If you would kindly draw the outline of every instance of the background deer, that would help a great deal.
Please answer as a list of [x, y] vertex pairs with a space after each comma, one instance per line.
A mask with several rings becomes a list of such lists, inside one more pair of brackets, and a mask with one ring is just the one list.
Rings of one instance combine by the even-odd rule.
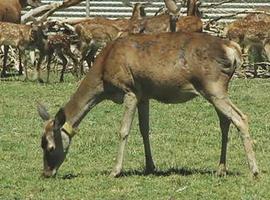
[[[43, 83], [43, 81], [41, 77], [41, 65], [46, 55], [48, 59], [47, 64], [47, 83], [49, 82], [50, 66], [52, 58], [52, 57], [55, 53], [61, 61], [63, 66], [61, 72], [60, 78], [60, 82], [64, 82], [64, 72], [65, 72], [68, 61], [66, 57], [67, 56], [72, 59], [73, 63], [73, 70], [77, 76], [78, 60], [76, 56], [71, 50], [71, 46], [73, 42], [72, 35], [74, 32], [67, 27], [64, 27], [56, 22], [48, 22], [46, 25], [46, 29], [48, 29], [51, 33], [53, 29], [54, 34], [49, 34], [46, 40], [43, 40], [44, 47], [40, 49], [40, 53], [37, 65], [37, 80], [42, 83]], [[65, 28], [62, 31], [61, 28]]]
[[[33, 6], [31, 7], [36, 7], [40, 5], [41, 5], [41, 0], [1, 0], [0, 3], [0, 21], [7, 22], [15, 23], [19, 24], [21, 20], [21, 10], [28, 5]], [[8, 46], [4, 46], [4, 51], [3, 68], [1, 73], [1, 77], [5, 77], [7, 74], [6, 75], [7, 65], [6, 67], [7, 63], [8, 50], [9, 50]], [[21, 60], [19, 57], [19, 74], [22, 74], [22, 69]]]
[[[270, 36], [270, 17], [266, 14], [248, 14], [245, 18], [237, 20], [228, 25], [224, 30], [224, 35], [231, 40], [235, 41], [235, 42], [239, 43], [242, 48], [242, 51], [248, 55], [248, 62], [253, 63], [265, 61], [265, 57], [264, 54], [266, 53], [268, 60], [269, 58], [268, 53], [268, 49], [267, 40]], [[254, 66], [254, 76], [257, 77], [257, 72], [258, 66]]]
[[[114, 20], [101, 17], [85, 20], [76, 24], [74, 27], [77, 34], [79, 38], [79, 48], [82, 55], [81, 62], [81, 67], [83, 67], [83, 61], [86, 60], [89, 68], [91, 67], [91, 63], [93, 62], [97, 52], [100, 48], [105, 46], [108, 42], [116, 39], [119, 37], [125, 36], [129, 33], [139, 32], [130, 24], [134, 24], [140, 18], [145, 17], [145, 13], [144, 8], [152, 3], [149, 2], [145, 3], [138, 3], [132, 4], [128, 1], [124, 1], [123, 3], [128, 6], [133, 7], [132, 16], [128, 19], [116, 19]], [[81, 69], [81, 73], [84, 71]]]
[[170, 11], [159, 15], [150, 17], [146, 17], [145, 10], [146, 5], [147, 6], [152, 4], [149, 0], [146, 4], [140, 3], [132, 4], [128, 1], [124, 1], [124, 5], [131, 6], [133, 7], [132, 15], [130, 19], [123, 19], [111, 20], [104, 18], [97, 18], [90, 20], [84, 21], [75, 25], [76, 32], [79, 36], [80, 40], [80, 50], [82, 53], [82, 63], [85, 59], [87, 62], [90, 68], [93, 61], [99, 48], [105, 44], [109, 41], [115, 40], [116, 38], [125, 36], [130, 33], [144, 33], [148, 34], [155, 33], [175, 31], [202, 32], [203, 23], [199, 17], [198, 3], [189, 5], [191, 12], [190, 10], [188, 14], [193, 16], [188, 16], [180, 17], [178, 21], [173, 15], [169, 13], [175, 13], [181, 9], [176, 5], [175, 1], [167, 0], [166, 5]]
[[26, 50], [37, 49], [41, 51], [43, 50], [44, 46], [44, 41], [46, 37], [43, 31], [44, 31], [42, 26], [32, 25], [25, 25], [12, 23], [4, 22], [0, 22], [0, 46], [3, 45], [8, 45], [13, 47], [18, 48], [21, 53], [24, 63], [26, 79], [28, 79], [27, 71], [26, 69], [27, 65]]
[[76, 129], [89, 111], [96, 105], [104, 100], [111, 100], [117, 103], [124, 103], [124, 113], [119, 134], [120, 142], [116, 163], [111, 174], [113, 177], [121, 175], [125, 147], [136, 110], [138, 108], [139, 125], [144, 144], [146, 165], [146, 173], [152, 173], [155, 168], [151, 153], [149, 138], [149, 99], [155, 99], [164, 103], [182, 103], [192, 99], [200, 94], [213, 105], [219, 117], [222, 136], [222, 143], [218, 174], [223, 176], [226, 172], [226, 153], [229, 127], [232, 122], [240, 132], [250, 169], [253, 175], [257, 176], [259, 172], [252, 146], [251, 138], [249, 134], [247, 118], [230, 100], [228, 94], [228, 84], [236, 68], [242, 64], [242, 60], [240, 47], [236, 43], [200, 33], [163, 33], [159, 34], [143, 35], [139, 34], [117, 39], [106, 46], [97, 57], [94, 64], [64, 107], [59, 110], [53, 120], [43, 106], [38, 107], [39, 114], [45, 122], [45, 129], [42, 136], [42, 144], [44, 159], [44, 168], [43, 173], [45, 177], [53, 177], [65, 159], [72, 137], [76, 134]]

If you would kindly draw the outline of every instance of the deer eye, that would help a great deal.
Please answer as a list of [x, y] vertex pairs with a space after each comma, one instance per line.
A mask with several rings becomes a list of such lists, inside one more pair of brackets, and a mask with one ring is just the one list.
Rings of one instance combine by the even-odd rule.
[[42, 149], [46, 149], [48, 144], [48, 142], [45, 136], [42, 136], [41, 143], [41, 145]]

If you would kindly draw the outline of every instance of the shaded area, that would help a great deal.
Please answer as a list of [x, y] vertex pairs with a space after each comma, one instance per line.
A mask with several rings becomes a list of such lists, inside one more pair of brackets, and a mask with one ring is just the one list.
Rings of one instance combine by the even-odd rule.
[[[129, 170], [125, 171], [125, 170], [121, 173], [120, 177], [131, 176], [144, 176], [151, 175], [159, 177], [160, 176], [167, 177], [165, 176], [170, 176], [176, 174], [182, 176], [198, 175], [198, 174], [202, 175], [206, 175], [217, 176], [216, 174], [216, 170], [206, 169], [199, 169], [193, 168], [179, 167], [181, 168], [174, 167], [170, 167], [172, 168], [164, 169], [158, 169], [156, 170], [152, 173], [147, 173], [143, 170]], [[236, 172], [228, 171], [226, 175], [227, 176], [240, 176], [241, 174], [240, 172]], [[111, 173], [108, 171], [103, 171], [102, 174], [108, 175]]]

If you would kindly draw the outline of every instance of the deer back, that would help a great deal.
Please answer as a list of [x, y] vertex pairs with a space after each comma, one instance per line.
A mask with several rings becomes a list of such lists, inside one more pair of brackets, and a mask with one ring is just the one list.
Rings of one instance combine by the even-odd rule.
[[[178, 98], [178, 92], [182, 90], [193, 90], [194, 88], [207, 87], [208, 80], [216, 81], [223, 80], [227, 84], [237, 66], [239, 66], [242, 62], [240, 47], [235, 43], [204, 34], [190, 33], [160, 33], [162, 34], [140, 35], [132, 35], [128, 37], [119, 39], [105, 47], [106, 56], [102, 54], [98, 56], [97, 61], [93, 68], [94, 71], [99, 71], [98, 68], [102, 71], [104, 80], [125, 91], [132, 90], [145, 95], [149, 98], [154, 98], [158, 100], [173, 102]], [[165, 100], [163, 97], [170, 98]], [[178, 91], [174, 93], [170, 91]]]

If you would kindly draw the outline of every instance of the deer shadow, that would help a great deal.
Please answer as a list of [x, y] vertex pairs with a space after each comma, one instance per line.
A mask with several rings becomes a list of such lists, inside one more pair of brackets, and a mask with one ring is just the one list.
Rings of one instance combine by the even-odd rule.
[[[121, 173], [119, 177], [141, 176], [150, 176], [165, 177], [173, 175], [187, 176], [194, 175], [206, 175], [217, 176], [216, 174], [216, 170], [205, 169], [187, 168], [184, 167], [180, 168], [174, 167], [170, 167], [170, 168], [163, 170], [165, 169], [157, 169], [152, 173], [147, 173], [143, 170], [129, 170], [125, 171], [125, 170]], [[226, 175], [227, 176], [240, 176], [241, 174], [240, 172], [236, 172], [228, 171]], [[107, 171], [103, 171], [102, 175], [103, 174], [108, 174], [111, 172]]]

